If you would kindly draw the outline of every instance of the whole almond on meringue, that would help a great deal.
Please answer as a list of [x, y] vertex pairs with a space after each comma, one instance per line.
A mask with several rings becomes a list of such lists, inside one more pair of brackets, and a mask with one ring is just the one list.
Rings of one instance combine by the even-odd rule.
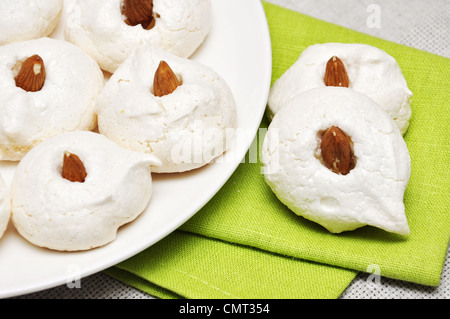
[[46, 71], [43, 59], [38, 55], [33, 55], [21, 63], [20, 69], [15, 79], [16, 86], [19, 87], [28, 92], [35, 92], [40, 91], [43, 87], [45, 83], [46, 75]]

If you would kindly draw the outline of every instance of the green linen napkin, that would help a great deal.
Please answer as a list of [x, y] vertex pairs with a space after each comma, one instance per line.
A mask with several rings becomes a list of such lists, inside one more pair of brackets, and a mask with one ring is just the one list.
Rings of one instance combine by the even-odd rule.
[[[280, 77], [298, 58], [301, 52], [309, 45], [328, 42], [365, 43], [378, 47], [396, 58], [414, 95], [412, 105], [413, 115], [410, 127], [405, 137], [412, 160], [412, 174], [404, 199], [411, 234], [407, 237], [398, 236], [370, 227], [338, 235], [331, 234], [316, 224], [295, 216], [268, 194], [262, 182], [263, 176], [255, 174], [254, 179], [239, 190], [232, 186], [240, 177], [231, 180], [224, 189], [225, 196], [218, 196], [181, 229], [225, 240], [304, 259], [361, 271], [379, 269], [382, 276], [435, 286], [439, 284], [450, 236], [449, 192], [450, 126], [450, 60], [445, 58], [356, 32], [265, 3], [265, 8], [271, 32], [273, 52], [273, 81]], [[246, 165], [237, 172], [241, 177], [250, 167]]]
[[356, 272], [300, 260], [286, 256], [278, 255], [239, 245], [181, 231], [176, 231], [155, 245], [134, 257], [106, 271], [106, 273], [122, 281], [154, 296], [167, 299], [187, 298], [192, 299], [327, 299], [337, 298], [355, 277]]
[[[448, 59], [373, 37], [325, 22], [267, 3], [263, 3], [271, 32], [273, 52], [273, 83], [293, 64], [304, 49], [312, 44], [329, 42], [366, 43], [384, 50], [396, 58], [413, 93], [413, 116], [410, 127], [405, 137], [412, 159], [412, 176], [405, 195], [406, 212], [411, 232], [407, 237], [391, 234], [372, 227], [365, 227], [355, 231], [336, 235], [328, 232], [320, 226], [295, 215], [279, 202], [264, 181], [260, 163], [243, 163], [219, 193], [198, 213], [176, 232], [142, 253], [106, 271], [111, 275], [152, 294], [163, 297], [208, 298], [336, 298], [359, 272], [377, 271], [381, 276], [434, 286], [439, 284], [450, 236], [448, 161], [450, 157], [449, 135], [450, 63]], [[262, 134], [254, 145], [262, 143]], [[267, 127], [268, 123], [264, 120], [261, 127]]]

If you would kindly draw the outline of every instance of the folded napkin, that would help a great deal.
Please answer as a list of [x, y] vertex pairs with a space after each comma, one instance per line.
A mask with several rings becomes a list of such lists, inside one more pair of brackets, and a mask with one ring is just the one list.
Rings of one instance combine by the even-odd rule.
[[106, 273], [121, 280], [126, 283], [157, 297], [171, 299], [179, 298], [200, 299], [327, 299], [336, 298], [341, 294], [357, 274], [353, 271], [322, 265], [243, 246], [181, 231], [177, 231], [155, 245], [136, 256], [106, 271]]
[[[273, 83], [293, 64], [304, 49], [312, 44], [329, 42], [364, 43], [378, 47], [396, 58], [414, 95], [412, 105], [413, 115], [410, 127], [405, 137], [412, 160], [412, 174], [405, 196], [406, 212], [411, 232], [407, 237], [396, 235], [371, 227], [365, 227], [358, 230], [337, 235], [328, 232], [320, 226], [297, 216], [280, 203], [265, 183], [261, 170], [261, 163], [243, 163], [219, 193], [198, 213], [177, 231], [144, 252], [106, 271], [111, 275], [149, 293], [165, 298], [337, 298], [359, 271], [366, 272], [378, 271], [381, 276], [432, 286], [439, 284], [450, 238], [449, 192], [448, 161], [450, 153], [449, 138], [450, 60], [445, 58], [373, 37], [325, 22], [267, 3], [263, 3], [272, 37], [273, 57]], [[267, 127], [268, 123], [264, 120], [261, 127]]]

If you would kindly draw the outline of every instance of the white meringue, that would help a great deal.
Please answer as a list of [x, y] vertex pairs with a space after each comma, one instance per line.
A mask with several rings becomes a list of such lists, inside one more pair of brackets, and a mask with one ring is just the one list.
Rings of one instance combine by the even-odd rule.
[[68, 8], [68, 15], [65, 30], [65, 36], [66, 40], [75, 44], [84, 50], [95, 59], [103, 70], [113, 73], [118, 67], [134, 49], [148, 43], [178, 56], [187, 58], [191, 56], [201, 44], [209, 32], [211, 23], [211, 7], [210, 0], [154, 0], [154, 11], [156, 18], [156, 24], [151, 30], [145, 30], [141, 25], [133, 26], [127, 25], [121, 10], [124, 0], [83, 0], [75, 3], [72, 7]]
[[30, 40], [48, 36], [55, 28], [60, 18], [63, 6], [63, 0], [2, 0], [0, 3], [0, 45], [16, 42]]
[[[82, 130], [93, 130], [96, 126], [95, 101], [104, 84], [104, 75], [94, 60], [77, 47], [64, 41], [47, 38], [40, 39], [13, 43], [0, 47], [0, 103], [2, 110], [0, 117], [0, 160], [18, 161], [33, 147], [45, 139], [67, 131]], [[46, 79], [43, 88], [37, 92], [28, 92], [16, 86], [13, 69], [16, 63], [36, 54], [43, 59], [46, 71]]]
[[[320, 224], [331, 232], [336, 233], [353, 230], [366, 225], [370, 225], [390, 232], [406, 235], [410, 234], [403, 202], [404, 192], [409, 180], [411, 171], [411, 162], [406, 144], [394, 122], [375, 102], [361, 93], [344, 88], [326, 87], [307, 91], [299, 95], [282, 108], [274, 117], [264, 141], [263, 156], [265, 178], [268, 184], [280, 200], [295, 213]], [[352, 139], [356, 165], [347, 176], [334, 173], [321, 162], [318, 153], [321, 138], [319, 133], [333, 126], [337, 126]]]
[[[231, 90], [223, 79], [210, 68], [195, 61], [178, 57], [148, 45], [136, 51], [126, 60], [112, 76], [99, 96], [97, 106], [99, 131], [123, 147], [142, 152], [153, 154], [162, 161], [162, 166], [154, 168], [154, 172], [161, 173], [182, 172], [202, 167], [224, 153], [231, 144], [227, 131], [236, 127], [236, 106]], [[157, 98], [152, 92], [155, 73], [161, 61], [166, 61], [183, 83], [172, 94]]]
[[271, 89], [268, 104], [267, 114], [270, 120], [283, 107], [297, 95], [308, 90], [325, 86], [324, 80], [327, 61], [334, 56], [338, 57], [344, 62], [350, 81], [350, 89], [363, 93], [374, 100], [396, 123], [402, 134], [407, 131], [412, 113], [411, 108], [411, 101], [412, 93], [409, 89], [406, 81], [399, 66], [394, 58], [378, 48], [363, 44], [326, 43], [313, 45], [304, 50], [297, 61], [276, 81]]
[[[125, 150], [98, 133], [77, 131], [65, 133], [49, 139], [32, 149], [19, 164], [13, 178], [11, 190], [12, 206], [12, 221], [18, 231], [22, 236], [35, 245], [55, 250], [66, 251], [86, 250], [105, 245], [115, 240], [117, 231], [119, 227], [136, 219], [147, 207], [151, 198], [152, 190], [151, 165], [158, 165], [158, 160], [151, 155]], [[87, 176], [84, 183], [72, 182], [63, 178], [61, 174], [65, 151], [78, 156], [86, 168]]]
[[0, 238], [3, 236], [9, 222], [11, 213], [10, 194], [9, 189], [6, 185], [2, 177], [0, 175]]

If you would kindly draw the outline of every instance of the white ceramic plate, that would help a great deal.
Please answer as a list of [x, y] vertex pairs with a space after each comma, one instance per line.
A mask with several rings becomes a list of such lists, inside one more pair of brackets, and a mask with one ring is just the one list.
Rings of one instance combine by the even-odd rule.
[[[0, 239], [0, 298], [11, 297], [34, 292], [58, 286], [103, 270], [131, 257], [154, 244], [175, 230], [202, 208], [220, 189], [239, 165], [252, 143], [264, 114], [270, 86], [272, 66], [270, 36], [263, 8], [259, 0], [212, 0], [213, 27], [206, 41], [192, 58], [212, 67], [227, 81], [234, 94], [238, 109], [238, 127], [242, 129], [232, 148], [221, 160], [199, 170], [184, 174], [166, 175], [154, 175], [154, 193], [149, 207], [138, 219], [120, 229], [116, 240], [107, 246], [86, 252], [64, 253], [35, 247], [22, 238], [10, 223], [4, 237]], [[10, 183], [16, 167], [16, 163], [0, 163], [0, 172], [7, 183]], [[63, 15], [57, 29], [52, 37], [63, 38], [63, 26], [65, 19]]]

